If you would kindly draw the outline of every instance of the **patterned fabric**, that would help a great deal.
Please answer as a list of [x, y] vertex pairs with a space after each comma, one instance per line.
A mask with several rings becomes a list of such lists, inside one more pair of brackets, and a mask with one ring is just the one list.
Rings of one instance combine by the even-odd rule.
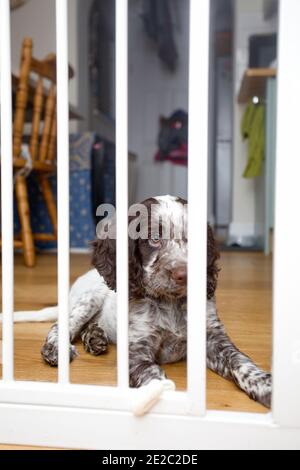
[[80, 134], [70, 134], [70, 172], [86, 170], [91, 170], [91, 154], [93, 145], [95, 141], [96, 134], [87, 132]]
[[[91, 153], [95, 137], [95, 133], [84, 133], [70, 135], [70, 248], [81, 249], [88, 248], [89, 242], [95, 238], [95, 225], [93, 219], [93, 214], [91, 196]], [[33, 231], [41, 233], [52, 232], [52, 227], [44, 201], [41, 194], [37, 180], [33, 173], [28, 178], [29, 197], [31, 221]], [[37, 246], [42, 249], [56, 248], [56, 243], [43, 243], [39, 242]], [[56, 176], [51, 176], [50, 181], [56, 199], [57, 187]], [[17, 211], [15, 206], [15, 231], [18, 232], [20, 228]]]
[[90, 170], [80, 170], [71, 172], [70, 179], [71, 190], [70, 193], [70, 244], [71, 248], [88, 248], [89, 242], [95, 238], [95, 227], [92, 215], [91, 190], [91, 174]]

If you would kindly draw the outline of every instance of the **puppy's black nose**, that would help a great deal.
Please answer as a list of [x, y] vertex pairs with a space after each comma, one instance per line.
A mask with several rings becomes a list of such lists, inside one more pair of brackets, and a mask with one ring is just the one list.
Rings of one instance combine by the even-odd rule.
[[185, 266], [183, 266], [174, 269], [171, 274], [172, 279], [179, 285], [183, 285], [186, 284], [187, 280], [187, 270]]

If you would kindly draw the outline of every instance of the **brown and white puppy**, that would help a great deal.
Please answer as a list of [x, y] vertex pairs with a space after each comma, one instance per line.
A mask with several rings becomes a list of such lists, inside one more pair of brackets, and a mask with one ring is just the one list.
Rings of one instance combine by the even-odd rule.
[[[165, 379], [165, 373], [160, 365], [185, 359], [187, 346], [187, 241], [185, 230], [187, 219], [187, 202], [176, 197], [164, 196], [147, 199], [142, 203], [146, 210], [141, 215], [129, 217], [129, 226], [134, 225], [135, 235], [129, 237], [129, 360], [130, 386], [137, 387], [148, 383], [153, 379]], [[77, 280], [70, 292], [70, 335], [71, 343], [80, 336], [86, 349], [90, 354], [98, 355], [106, 351], [108, 344], [116, 342], [116, 248], [115, 239], [99, 237], [93, 244], [93, 254], [92, 261], [96, 270], [91, 271]], [[228, 337], [217, 313], [215, 298], [218, 270], [217, 262], [219, 255], [211, 228], [207, 227], [207, 366], [222, 376], [233, 381], [253, 399], [268, 407], [271, 407], [271, 375], [261, 370], [244, 354], [235, 347]], [[58, 365], [58, 351], [57, 324], [51, 330], [42, 349], [42, 355], [45, 361], [51, 365]], [[75, 347], [70, 344], [70, 359], [76, 356]]]

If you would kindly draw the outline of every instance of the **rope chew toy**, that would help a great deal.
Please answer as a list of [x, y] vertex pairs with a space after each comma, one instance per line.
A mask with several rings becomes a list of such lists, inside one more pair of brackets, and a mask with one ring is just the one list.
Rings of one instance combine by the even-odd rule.
[[164, 391], [175, 391], [176, 387], [174, 382], [172, 380], [162, 379], [164, 380], [153, 379], [152, 381], [145, 385], [141, 387], [138, 391], [138, 395], [137, 400], [133, 408], [133, 414], [138, 417], [142, 416], [149, 412], [152, 408], [160, 399]]

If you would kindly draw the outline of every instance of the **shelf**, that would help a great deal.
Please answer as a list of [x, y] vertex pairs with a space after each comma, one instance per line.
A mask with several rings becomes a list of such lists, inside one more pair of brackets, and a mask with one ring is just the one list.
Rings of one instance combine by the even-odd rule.
[[256, 96], [260, 98], [264, 98], [266, 89], [266, 82], [268, 78], [275, 78], [277, 74], [277, 69], [273, 68], [250, 68], [245, 71], [241, 85], [238, 97], [238, 103], [243, 104], [248, 103], [250, 99]]

